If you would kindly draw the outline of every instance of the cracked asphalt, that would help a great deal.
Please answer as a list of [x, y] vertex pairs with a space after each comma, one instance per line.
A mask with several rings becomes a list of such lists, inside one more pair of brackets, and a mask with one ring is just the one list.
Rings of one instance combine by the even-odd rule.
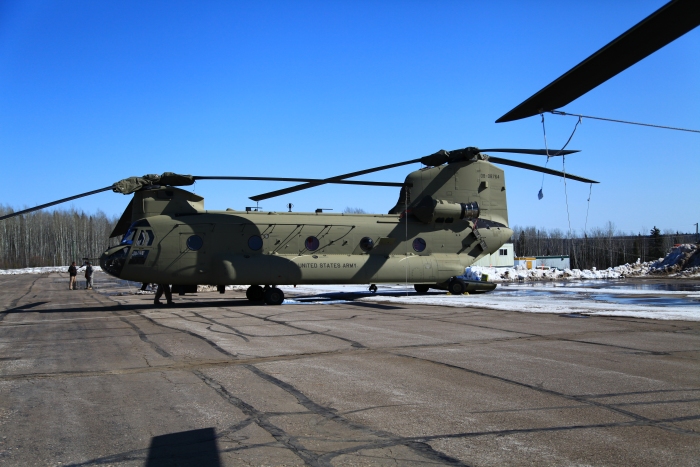
[[67, 291], [68, 277], [63, 274], [0, 276], [0, 465], [195, 465], [199, 466], [244, 465], [296, 466], [431, 465], [485, 466], [498, 465], [700, 465], [700, 323], [600, 317], [583, 318], [462, 308], [364, 303], [250, 305], [239, 292], [175, 296], [175, 307], [152, 309], [152, 295], [133, 295], [130, 286], [97, 273], [94, 290]]

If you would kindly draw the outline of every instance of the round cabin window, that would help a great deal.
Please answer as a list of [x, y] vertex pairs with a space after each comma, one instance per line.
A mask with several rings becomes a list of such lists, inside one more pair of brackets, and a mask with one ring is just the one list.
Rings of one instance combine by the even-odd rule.
[[200, 236], [196, 235], [191, 235], [187, 240], [186, 244], [188, 249], [193, 250], [191, 251], [196, 251], [202, 248], [203, 244], [203, 240]]
[[426, 246], [426, 241], [423, 239], [419, 237], [414, 240], [412, 245], [414, 250], [417, 252], [422, 252], [425, 250]]
[[248, 243], [249, 248], [254, 251], [260, 250], [263, 246], [263, 242], [262, 238], [258, 235], [254, 235], [249, 238]]
[[365, 237], [361, 239], [360, 244], [361, 249], [365, 252], [368, 252], [373, 249], [374, 243], [373, 239], [369, 237]]
[[318, 249], [320, 245], [320, 244], [319, 240], [315, 237], [314, 236], [310, 236], [306, 238], [305, 243], [305, 248], [310, 251], [314, 251]]

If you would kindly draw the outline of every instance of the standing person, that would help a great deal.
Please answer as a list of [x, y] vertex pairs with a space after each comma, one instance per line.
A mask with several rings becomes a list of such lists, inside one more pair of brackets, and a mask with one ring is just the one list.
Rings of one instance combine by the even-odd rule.
[[171, 290], [169, 284], [158, 284], [157, 290], [155, 296], [154, 304], [157, 306], [163, 305], [159, 300], [161, 296], [165, 293], [166, 300], [168, 305], [173, 305], [172, 298]]
[[86, 290], [91, 289], [92, 289], [92, 281], [93, 269], [90, 262], [86, 262], [85, 276], [86, 280]]
[[75, 261], [74, 260], [68, 269], [68, 270], [70, 278], [69, 281], [69, 290], [75, 290], [76, 286], [76, 283], [77, 269]]

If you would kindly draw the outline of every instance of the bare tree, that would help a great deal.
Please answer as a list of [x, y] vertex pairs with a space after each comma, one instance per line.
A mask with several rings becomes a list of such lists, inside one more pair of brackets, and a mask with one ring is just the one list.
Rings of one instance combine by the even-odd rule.
[[[0, 268], [16, 268], [55, 265], [66, 265], [73, 261], [80, 262], [82, 258], [97, 258], [110, 244], [109, 235], [117, 221], [117, 217], [108, 218], [102, 211], [92, 215], [73, 209], [49, 212], [39, 211], [0, 221]], [[6, 206], [0, 206], [0, 215], [12, 213], [13, 209]]]

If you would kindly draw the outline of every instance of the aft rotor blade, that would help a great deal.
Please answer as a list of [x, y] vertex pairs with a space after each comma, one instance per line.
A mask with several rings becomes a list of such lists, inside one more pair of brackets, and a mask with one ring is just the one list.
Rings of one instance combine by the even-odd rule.
[[498, 152], [519, 154], [538, 155], [548, 156], [551, 157], [563, 155], [567, 155], [575, 153], [580, 152], [580, 150], [556, 150], [538, 149], [540, 150], [532, 149], [515, 149], [498, 148], [494, 149], [480, 149], [480, 152]]
[[534, 171], [556, 176], [565, 177], [565, 178], [586, 183], [599, 183], [599, 182], [574, 175], [538, 166], [502, 158], [494, 157], [489, 157], [487, 161], [494, 163], [516, 167]]
[[[293, 182], [303, 182], [310, 183], [324, 181], [320, 179], [294, 178], [264, 177], [250, 177], [228, 176], [194, 176], [194, 180], [231, 180], [254, 181], [270, 181]], [[358, 185], [375, 186], [402, 187], [404, 183], [389, 182], [361, 181], [340, 180], [336, 181], [325, 182], [323, 183], [338, 184]]]
[[110, 186], [77, 195], [65, 198], [31, 208], [9, 214], [0, 217], [0, 220], [2, 220], [28, 213], [39, 210], [56, 205], [69, 201], [80, 198], [88, 196], [113, 189], [113, 185]]
[[[329, 183], [337, 183], [344, 180], [344, 179], [354, 177], [409, 164], [413, 163], [420, 162], [421, 158], [401, 162], [350, 173], [329, 178], [305, 183], [291, 187], [254, 196], [249, 198], [254, 201], [259, 201], [299, 191], [318, 186]], [[402, 184], [397, 185], [402, 187]]]
[[700, 25], [700, 3], [696, 0], [672, 0], [605, 46], [497, 120], [497, 123], [517, 120], [560, 108], [576, 99], [651, 54]]

